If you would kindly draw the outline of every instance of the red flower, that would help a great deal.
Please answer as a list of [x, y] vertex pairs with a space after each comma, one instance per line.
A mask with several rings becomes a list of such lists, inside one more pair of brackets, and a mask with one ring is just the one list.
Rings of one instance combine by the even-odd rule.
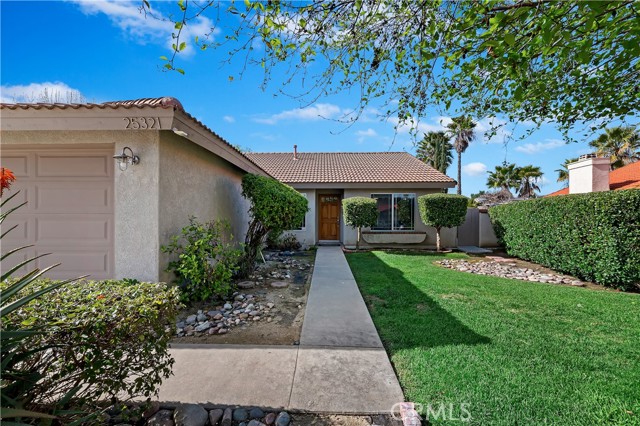
[[97, 299], [100, 300], [105, 298], [105, 296], [101, 294], [97, 296]]
[[9, 189], [12, 183], [12, 182], [16, 180], [15, 176], [11, 170], [6, 168], [0, 168], [0, 196], [2, 196], [2, 194], [5, 189]]

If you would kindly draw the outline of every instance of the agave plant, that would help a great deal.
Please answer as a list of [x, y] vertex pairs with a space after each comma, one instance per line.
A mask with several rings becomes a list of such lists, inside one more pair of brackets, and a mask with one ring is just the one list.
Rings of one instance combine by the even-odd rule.
[[[20, 419], [39, 419], [43, 421], [50, 421], [56, 418], [54, 415], [30, 410], [24, 408], [25, 402], [29, 400], [29, 389], [42, 377], [40, 372], [25, 371], [22, 367], [35, 353], [49, 349], [46, 347], [26, 348], [25, 343], [39, 334], [47, 332], [41, 328], [29, 329], [7, 326], [3, 324], [0, 336], [0, 345], [2, 385], [0, 389], [0, 416], [3, 420], [3, 424], [20, 425], [26, 424]], [[63, 281], [18, 298], [18, 293], [32, 284], [44, 274], [60, 264], [56, 264], [40, 270], [36, 268], [19, 277], [8, 287], [0, 293], [0, 315], [3, 319], [29, 302], [74, 280]], [[15, 272], [39, 258], [48, 254], [42, 254], [23, 261], [3, 272], [0, 278], [2, 282], [10, 278]], [[26, 202], [5, 211], [4, 206], [16, 196], [18, 192], [0, 203], [0, 226], [12, 212], [23, 206]], [[9, 250], [0, 257], [0, 261], [4, 262], [9, 257], [32, 246], [28, 245]], [[0, 240], [17, 227], [16, 225], [0, 234]], [[8, 423], [6, 419], [16, 419]]]

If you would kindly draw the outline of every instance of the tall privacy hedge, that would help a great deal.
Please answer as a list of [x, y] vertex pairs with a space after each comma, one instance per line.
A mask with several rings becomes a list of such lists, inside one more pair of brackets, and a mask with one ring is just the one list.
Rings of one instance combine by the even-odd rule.
[[490, 208], [489, 213], [497, 235], [509, 254], [544, 265], [553, 269], [608, 286], [627, 290], [640, 287], [640, 190], [626, 190], [550, 197], [501, 205]]

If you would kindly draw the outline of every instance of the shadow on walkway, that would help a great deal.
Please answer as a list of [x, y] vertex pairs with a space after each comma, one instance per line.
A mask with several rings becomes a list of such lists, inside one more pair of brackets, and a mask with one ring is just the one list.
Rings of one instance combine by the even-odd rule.
[[[491, 343], [490, 339], [475, 332], [457, 319], [432, 298], [423, 292], [407, 279], [403, 271], [388, 265], [372, 253], [349, 254], [348, 258], [352, 270], [385, 346], [391, 352], [403, 349], [416, 348], [430, 348], [449, 345], [474, 345]], [[415, 257], [409, 261], [418, 264], [431, 260], [423, 254], [396, 253], [401, 256]], [[465, 296], [454, 294], [445, 296], [453, 299]], [[425, 285], [435, 278], [426, 276]]]

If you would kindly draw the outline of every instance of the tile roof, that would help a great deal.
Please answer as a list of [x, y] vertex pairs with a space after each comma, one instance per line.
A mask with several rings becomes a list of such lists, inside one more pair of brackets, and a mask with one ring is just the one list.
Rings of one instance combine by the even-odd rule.
[[636, 188], [640, 188], [640, 161], [638, 161], [627, 165], [612, 171], [609, 175], [610, 187], [611, 190], [618, 190]]
[[17, 109], [25, 110], [32, 109], [39, 110], [44, 109], [51, 110], [58, 109], [62, 110], [71, 109], [102, 109], [142, 109], [148, 107], [154, 108], [171, 109], [179, 111], [212, 134], [217, 138], [254, 164], [254, 162], [247, 158], [245, 154], [240, 151], [233, 145], [227, 141], [203, 123], [187, 112], [179, 100], [173, 97], [162, 97], [158, 98], [143, 98], [131, 100], [112, 101], [101, 103], [0, 103], [0, 109], [19, 110]]
[[131, 109], [136, 108], [141, 109], [147, 107], [157, 107], [166, 109], [171, 108], [186, 112], [178, 99], [171, 97], [163, 97], [161, 98], [144, 98], [132, 100], [114, 101], [99, 103], [1, 103], [0, 108], [13, 110], [20, 109], [34, 109], [38, 110], [43, 109], [47, 109], [51, 110], [56, 109], [118, 109], [118, 108]]
[[348, 153], [311, 153], [299, 152], [296, 160], [293, 153], [247, 153], [248, 157], [268, 173], [277, 179], [286, 183], [443, 183], [456, 184], [454, 180], [422, 162], [415, 157], [405, 152], [370, 152]]
[[[640, 161], [638, 161], [627, 165], [612, 171], [609, 174], [609, 184], [610, 190], [619, 190], [636, 188], [640, 189]], [[569, 188], [567, 187], [546, 195], [549, 196], [565, 195], [569, 194]]]

